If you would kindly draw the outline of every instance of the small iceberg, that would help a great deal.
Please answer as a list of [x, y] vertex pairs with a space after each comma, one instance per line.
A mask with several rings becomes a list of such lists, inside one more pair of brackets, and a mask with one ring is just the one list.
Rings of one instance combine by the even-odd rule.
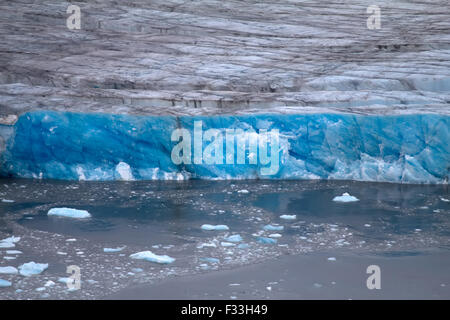
[[135, 259], [139, 259], [144, 260], [161, 264], [169, 264], [175, 261], [175, 260], [176, 259], [166, 255], [157, 255], [150, 251], [143, 251], [130, 255], [130, 258]]
[[269, 225], [271, 224], [265, 226], [262, 228], [266, 231], [280, 231], [284, 230], [284, 227], [282, 226]]
[[91, 215], [88, 211], [69, 208], [63, 208], [65, 207], [61, 208], [53, 208], [48, 211], [48, 215], [51, 216], [57, 216], [73, 218], [82, 219], [91, 217]]
[[15, 201], [14, 200], [2, 199], [2, 202], [5, 203], [14, 203]]
[[236, 235], [232, 235], [228, 237], [225, 238], [226, 241], [231, 242], [239, 242], [243, 240], [243, 238], [238, 234]]
[[17, 268], [11, 266], [7, 266], [5, 267], [0, 267], [0, 274], [17, 274], [18, 272]]
[[113, 253], [122, 251], [125, 247], [120, 247], [116, 248], [105, 248], [104, 247], [103, 252], [108, 253]]
[[247, 243], [244, 243], [240, 244], [236, 247], [239, 249], [245, 249], [249, 248], [249, 245]]
[[0, 240], [0, 248], [13, 248], [15, 247], [15, 243], [19, 242], [21, 238], [20, 237], [16, 237], [12, 236], [13, 237], [6, 238], [2, 240]]
[[333, 201], [340, 202], [354, 202], [359, 201], [359, 199], [347, 193], [343, 193], [342, 196], [337, 196], [333, 198]]
[[277, 242], [277, 240], [272, 238], [262, 237], [258, 237], [257, 240], [259, 243], [266, 244], [276, 244]]
[[220, 263], [220, 260], [216, 258], [212, 258], [209, 257], [205, 258], [200, 258], [200, 261], [216, 264]]
[[6, 253], [9, 254], [13, 255], [16, 254], [22, 254], [22, 252], [18, 250], [7, 250]]
[[6, 280], [2, 279], [0, 279], [0, 287], [9, 287], [13, 284], [12, 283]]
[[298, 217], [295, 215], [281, 215], [280, 218], [286, 220], [294, 220]]
[[229, 227], [225, 225], [217, 225], [203, 224], [201, 227], [202, 230], [211, 231], [224, 231], [229, 230]]
[[237, 245], [235, 243], [227, 242], [221, 242], [221, 246], [225, 247], [229, 247]]
[[246, 194], [250, 193], [248, 190], [244, 189], [237, 191], [239, 193]]
[[280, 238], [283, 236], [281, 234], [275, 233], [274, 234], [270, 234], [269, 237], [272, 238]]
[[21, 264], [23, 265], [19, 266], [19, 273], [24, 276], [29, 276], [36, 275], [41, 273], [48, 268], [48, 264], [43, 264], [32, 262], [28, 262], [30, 263]]

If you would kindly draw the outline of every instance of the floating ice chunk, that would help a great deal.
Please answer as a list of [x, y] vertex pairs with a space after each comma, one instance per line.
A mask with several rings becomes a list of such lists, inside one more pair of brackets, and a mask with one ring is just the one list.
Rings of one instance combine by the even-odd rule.
[[342, 196], [337, 196], [333, 198], [333, 201], [340, 202], [352, 202], [359, 201], [359, 199], [355, 197], [350, 195], [347, 193], [343, 193]]
[[36, 288], [35, 291], [40, 292], [44, 291], [47, 289], [44, 287], [38, 287], [40, 288]]
[[220, 263], [220, 260], [216, 258], [212, 258], [209, 257], [205, 258], [200, 258], [200, 260], [206, 262], [213, 263], [215, 264]]
[[273, 233], [275, 234], [270, 234], [269, 237], [272, 238], [278, 238], [282, 237], [282, 235], [277, 233]]
[[277, 242], [277, 240], [272, 238], [262, 237], [258, 237], [257, 240], [259, 243], [266, 244], [276, 244]]
[[246, 194], [250, 193], [248, 190], [244, 189], [237, 191], [239, 193]]
[[8, 260], [14, 260], [17, 258], [15, 257], [6, 256], [4, 257], [3, 258], [3, 259]]
[[202, 230], [211, 231], [224, 231], [229, 230], [229, 227], [225, 225], [217, 225], [203, 224], [201, 227]]
[[50, 280], [48, 281], [43, 285], [46, 287], [50, 287], [55, 285], [55, 282], [54, 282]]
[[91, 217], [91, 215], [88, 211], [69, 208], [53, 208], [48, 211], [48, 215], [51, 216], [57, 216], [73, 218], [82, 219]]
[[290, 220], [294, 220], [298, 217], [295, 215], [281, 215], [280, 217], [281, 219]]
[[236, 246], [235, 245], [235, 243], [227, 242], [221, 242], [221, 246], [226, 247]]
[[15, 267], [9, 266], [5, 266], [7, 267], [0, 267], [0, 274], [17, 274], [18, 272], [18, 271]]
[[267, 231], [282, 231], [284, 228], [284, 226], [281, 226], [271, 225], [270, 224], [263, 227], [263, 229]]
[[7, 250], [6, 253], [9, 254], [22, 254], [22, 252], [18, 250]]
[[241, 236], [238, 234], [236, 235], [232, 235], [228, 237], [225, 238], [226, 241], [231, 242], [239, 242], [243, 240]]
[[30, 263], [21, 264], [23, 265], [19, 266], [19, 273], [24, 276], [30, 276], [42, 273], [42, 272], [48, 268], [48, 264], [43, 264], [32, 262], [28, 262]]
[[209, 242], [211, 243], [203, 243], [198, 245], [197, 248], [200, 249], [204, 248], [205, 247], [214, 247], [214, 248], [218, 246], [213, 242]]
[[12, 283], [6, 280], [2, 279], [0, 279], [0, 287], [9, 287], [13, 284]]
[[119, 162], [115, 169], [118, 174], [119, 175], [121, 180], [130, 181], [135, 180], [131, 171], [131, 168], [127, 163], [123, 162]]
[[171, 263], [175, 261], [175, 259], [169, 256], [165, 255], [157, 255], [150, 251], [143, 251], [130, 255], [130, 258], [135, 259], [140, 259], [161, 264], [167, 264]]
[[143, 269], [141, 268], [133, 268], [132, 271], [136, 273], [138, 273], [143, 272]]
[[2, 199], [2, 202], [5, 203], [14, 203], [15, 201], [14, 200]]
[[125, 247], [119, 247], [117, 248], [105, 248], [102, 250], [106, 253], [113, 253], [122, 251]]
[[450, 199], [448, 199], [441, 197], [440, 200], [446, 202], [450, 202]]
[[369, 224], [364, 224], [364, 227], [371, 227], [371, 225]]
[[76, 242], [77, 240], [73, 238], [69, 239], [67, 239], [66, 242]]
[[236, 247], [239, 249], [245, 249], [249, 248], [249, 245], [247, 243], [244, 243], [240, 244]]
[[75, 279], [68, 277], [60, 277], [58, 280], [58, 282], [66, 284], [73, 284], [75, 280]]
[[330, 257], [326, 260], [331, 261], [336, 261], [336, 258], [334, 257]]
[[16, 237], [12, 236], [13, 237], [6, 238], [2, 240], [0, 240], [0, 248], [13, 248], [15, 247], [15, 243], [19, 242], [21, 238], [20, 237]]

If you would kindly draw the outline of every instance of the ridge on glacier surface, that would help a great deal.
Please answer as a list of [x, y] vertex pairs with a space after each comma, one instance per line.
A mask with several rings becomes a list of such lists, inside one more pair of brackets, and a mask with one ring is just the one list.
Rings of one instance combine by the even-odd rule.
[[[366, 27], [367, 7], [374, 4], [370, 0], [348, 1], [225, 1], [203, 0], [188, 2], [178, 0], [132, 1], [93, 1], [77, 3], [82, 11], [81, 30], [69, 30], [66, 25], [68, 3], [53, 0], [39, 1], [25, 0], [0, 3], [0, 175], [18, 177], [93, 180], [178, 179], [198, 178], [215, 179], [275, 178], [280, 179], [349, 179], [375, 181], [428, 183], [448, 183], [450, 167], [449, 137], [450, 97], [450, 12], [441, 9], [448, 5], [447, 1], [378, 1], [381, 11], [381, 30], [371, 30]], [[183, 127], [192, 132], [193, 122], [200, 119], [208, 129], [230, 129], [279, 130], [281, 145], [278, 172], [270, 177], [261, 175], [261, 165], [248, 163], [234, 166], [218, 165], [174, 164], [169, 157], [173, 146], [170, 136], [173, 130]]]

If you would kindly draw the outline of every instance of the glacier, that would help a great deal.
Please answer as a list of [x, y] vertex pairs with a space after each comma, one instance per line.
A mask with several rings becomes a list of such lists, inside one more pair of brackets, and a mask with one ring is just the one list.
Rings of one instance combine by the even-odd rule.
[[[450, 116], [443, 114], [364, 115], [339, 113], [275, 114], [195, 116], [155, 116], [69, 112], [46, 110], [23, 113], [15, 123], [7, 128], [10, 134], [5, 136], [5, 147], [0, 156], [0, 175], [10, 177], [79, 180], [173, 180], [196, 179], [330, 179], [414, 183], [448, 183], [450, 168]], [[193, 134], [194, 122], [200, 120], [207, 129], [213, 128], [223, 132], [227, 129], [280, 130], [279, 169], [275, 175], [263, 176], [260, 170], [264, 166], [259, 163], [227, 164], [225, 157], [222, 164], [174, 164], [171, 158], [171, 152], [176, 143], [171, 140], [171, 133], [178, 128], [184, 128]]]

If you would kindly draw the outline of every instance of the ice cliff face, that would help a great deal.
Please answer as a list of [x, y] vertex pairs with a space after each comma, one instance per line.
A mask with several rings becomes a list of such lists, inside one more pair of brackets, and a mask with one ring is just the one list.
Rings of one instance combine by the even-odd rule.
[[[0, 174], [6, 176], [69, 179], [106, 180], [213, 178], [347, 179], [400, 182], [446, 183], [449, 177], [450, 55], [450, 14], [447, 1], [376, 1], [381, 10], [381, 30], [367, 29], [367, 7], [374, 4], [372, 0], [348, 1], [225, 1], [203, 0], [186, 2], [177, 0], [131, 1], [96, 0], [77, 3], [81, 9], [81, 30], [69, 30], [66, 25], [68, 3], [54, 0], [42, 1], [25, 0], [0, 3]], [[232, 164], [227, 162], [226, 145], [218, 156], [211, 154], [214, 163], [194, 163], [194, 126], [196, 121], [202, 121], [203, 130], [216, 129], [226, 141], [226, 130], [251, 130], [279, 130], [279, 153], [266, 150], [272, 157], [269, 164], [261, 164], [259, 151], [246, 146], [246, 163], [238, 163], [236, 153]], [[191, 161], [173, 161], [172, 154], [177, 142], [170, 138], [175, 129], [186, 129], [192, 137]], [[208, 156], [209, 149], [206, 143], [200, 151]], [[264, 174], [264, 168], [273, 168], [274, 174]]]
[[[207, 179], [253, 179], [257, 178], [280, 179], [333, 179], [421, 183], [448, 183], [450, 168], [449, 156], [450, 152], [449, 137], [450, 117], [432, 114], [386, 116], [382, 115], [314, 114], [291, 115], [201, 116], [141, 116], [73, 113], [45, 111], [23, 114], [14, 126], [14, 135], [8, 140], [1, 159], [1, 174], [6, 176], [85, 180], [182, 179], [196, 178]], [[224, 136], [227, 129], [242, 129], [244, 133], [253, 130], [257, 134], [264, 130], [279, 130], [279, 155], [271, 158], [278, 163], [261, 163], [261, 155], [256, 148], [254, 164], [248, 156], [252, 151], [248, 140], [245, 147], [246, 156], [245, 163], [237, 163], [238, 144], [234, 145], [233, 160], [227, 161], [226, 144], [220, 144], [222, 156], [218, 161], [207, 162], [205, 151], [214, 139], [204, 143], [201, 147], [203, 161], [199, 163], [194, 162], [194, 143], [189, 144], [190, 158], [178, 164], [173, 161], [172, 152], [181, 139], [172, 139], [172, 132], [178, 128], [186, 129], [193, 142], [195, 121], [205, 128], [216, 129]], [[261, 169], [270, 165], [277, 169], [273, 174], [263, 175]]]

